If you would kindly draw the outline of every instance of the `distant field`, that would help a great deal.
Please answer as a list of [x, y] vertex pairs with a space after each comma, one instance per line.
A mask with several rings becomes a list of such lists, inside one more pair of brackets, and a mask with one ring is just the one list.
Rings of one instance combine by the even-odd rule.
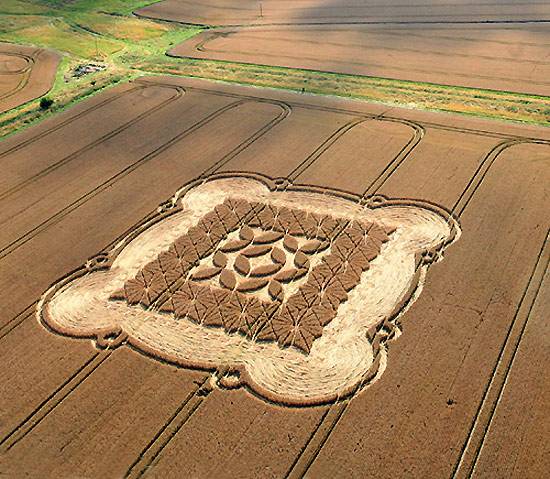
[[514, 0], [474, 2], [470, 0], [455, 0], [451, 2], [443, 2], [439, 0], [391, 0], [387, 1], [375, 0], [262, 0], [202, 0], [198, 1], [186, 0], [164, 0], [145, 7], [137, 11], [139, 15], [187, 23], [210, 25], [277, 24], [324, 24], [347, 23], [435, 23], [531, 21], [550, 20], [550, 4], [527, 0]]
[[49, 91], [53, 84], [60, 58], [54, 51], [10, 44], [0, 43], [0, 113], [4, 112], [43, 95]]
[[[131, 14], [132, 10], [150, 2], [142, 0], [78, 0], [69, 2], [38, 0], [6, 0], [0, 3], [0, 41], [56, 50], [63, 57], [52, 89], [48, 94], [55, 102], [48, 111], [39, 110], [37, 102], [30, 102], [0, 115], [0, 136], [10, 133], [38, 119], [61, 110], [71, 103], [95, 93], [108, 86], [121, 81], [126, 81], [136, 76], [134, 65], [137, 59], [158, 57], [162, 60], [167, 49], [197, 32], [198, 28], [185, 28], [178, 25], [137, 18]], [[89, 62], [100, 62], [106, 66], [105, 70], [78, 78], [72, 75], [74, 68]]]
[[454, 27], [417, 25], [381, 26], [359, 25], [263, 27], [208, 30], [171, 50], [170, 54], [183, 57], [280, 66], [413, 81], [456, 86], [518, 92], [539, 95], [550, 95], [550, 60], [546, 57], [550, 47], [550, 26], [511, 24], [507, 25], [473, 25]]
[[[181, 22], [214, 25], [215, 29], [208, 29], [170, 50], [169, 55], [193, 61], [185, 63], [172, 60], [160, 68], [145, 60], [142, 68], [152, 71], [223, 79], [236, 82], [295, 89], [308, 92], [360, 97], [371, 100], [420, 108], [459, 112], [483, 116], [549, 123], [550, 65], [546, 53], [550, 45], [550, 30], [544, 22], [550, 22], [550, 3], [515, 0], [476, 3], [466, 0], [448, 2], [416, 0], [409, 2], [394, 0], [388, 2], [347, 0], [339, 1], [301, 0], [290, 2], [282, 0], [255, 1], [207, 0], [203, 1], [165, 0], [148, 6], [135, 12], [141, 16]], [[216, 28], [228, 25], [239, 25], [232, 28]]]
[[[459, 38], [452, 40], [439, 38], [441, 54], [429, 57], [426, 63], [429, 72], [414, 71], [410, 64], [412, 56], [398, 51], [402, 43], [394, 47], [379, 44], [399, 39], [398, 35], [378, 37], [364, 31], [364, 27], [354, 26], [327, 27], [329, 32], [318, 32], [315, 26], [301, 32], [285, 26], [284, 33], [259, 31], [255, 33], [239, 30], [224, 37], [214, 30], [143, 18], [148, 0], [76, 0], [72, 1], [6, 0], [0, 4], [0, 41], [53, 49], [61, 54], [62, 58], [52, 90], [48, 94], [55, 102], [48, 111], [39, 110], [37, 102], [30, 102], [0, 115], [0, 136], [8, 134], [116, 83], [129, 80], [143, 73], [182, 75], [323, 94], [357, 97], [392, 105], [456, 112], [489, 117], [547, 124], [550, 117], [550, 99], [525, 93], [545, 92], [546, 67], [543, 58], [536, 58], [538, 48], [523, 38], [509, 54], [514, 60], [512, 73], [500, 82], [501, 88], [524, 91], [524, 93], [497, 93], [484, 89], [494, 87], [494, 59], [482, 63], [476, 78], [488, 77], [479, 82], [451, 81], [457, 76], [463, 80], [475, 67], [466, 57], [461, 71], [446, 71], [447, 49], [457, 48], [465, 54]], [[223, 23], [230, 11], [237, 12], [241, 23], [248, 9], [257, 7], [257, 2], [239, 2], [235, 10], [235, 2], [194, 2], [190, 4], [180, 1], [171, 6], [187, 15], [196, 12], [209, 15], [204, 21]], [[313, 7], [312, 18], [320, 15], [333, 22], [329, 14], [337, 5], [327, 4], [320, 10], [315, 6], [318, 2], [287, 2], [265, 1], [261, 3], [264, 18], [294, 16]], [[72, 75], [74, 68], [88, 62], [100, 62], [106, 66], [106, 70], [77, 78]], [[544, 5], [523, 2], [524, 12], [545, 18]], [[380, 12], [374, 4], [367, 5], [369, 11], [391, 16], [399, 9], [396, 2]], [[515, 78], [524, 75], [531, 80], [529, 90], [516, 88]], [[491, 3], [491, 9], [513, 16], [510, 1], [498, 8]], [[147, 11], [159, 8], [166, 13], [166, 1], [148, 6]], [[173, 53], [196, 58], [176, 58], [166, 56], [166, 52], [173, 49]], [[373, 45], [365, 59], [362, 48], [366, 41]], [[446, 83], [473, 86], [478, 89], [447, 87]], [[365, 13], [362, 6], [353, 10], [359, 19]], [[493, 39], [484, 48], [489, 50], [499, 42]], [[339, 27], [352, 34], [340, 35]], [[538, 32], [532, 41], [541, 43]], [[202, 32], [196, 40], [184, 41]], [[195, 46], [206, 40], [199, 52]], [[324, 48], [314, 48], [319, 41]], [[131, 14], [139, 10], [140, 18]], [[401, 40], [408, 49], [406, 37]], [[458, 10], [466, 12], [465, 4]]]

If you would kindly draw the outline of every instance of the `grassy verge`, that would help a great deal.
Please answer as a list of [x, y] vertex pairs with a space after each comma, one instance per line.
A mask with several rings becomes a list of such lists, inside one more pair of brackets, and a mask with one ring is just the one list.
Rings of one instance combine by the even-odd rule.
[[550, 97], [543, 97], [512, 93], [457, 87], [451, 87], [424, 83], [293, 69], [200, 60], [165, 58], [167, 59], [148, 59], [135, 66], [143, 71], [221, 80], [264, 87], [281, 88], [310, 93], [358, 98], [390, 105], [437, 111], [452, 112], [490, 118], [550, 125]]
[[[34, 45], [53, 48], [63, 55], [54, 86], [48, 96], [55, 101], [48, 111], [40, 110], [37, 100], [0, 115], [0, 136], [5, 136], [56, 112], [115, 83], [129, 80], [143, 74], [164, 74], [188, 76], [261, 86], [365, 99], [391, 105], [450, 112], [546, 125], [550, 125], [550, 98], [510, 93], [451, 87], [422, 83], [244, 64], [171, 58], [164, 53], [173, 46], [200, 32], [200, 28], [137, 18], [130, 13], [136, 9], [153, 2], [153, 0], [2, 0], [0, 7], [0, 41]], [[71, 75], [76, 66], [88, 62], [101, 62], [106, 66], [106, 70], [78, 78]]]
[[106, 88], [131, 79], [126, 76], [114, 75], [102, 75], [87, 86], [83, 86], [75, 90], [69, 90], [61, 92], [55, 96], [55, 100], [50, 108], [43, 110], [40, 106], [40, 101], [29, 102], [16, 109], [13, 109], [0, 116], [0, 139], [3, 139], [16, 132], [65, 109], [79, 101], [92, 96], [97, 93]]
[[[135, 68], [136, 61], [144, 58], [163, 57], [166, 50], [200, 31], [196, 28], [186, 28], [178, 25], [140, 19], [132, 16], [131, 11], [153, 2], [145, 0], [3, 0], [0, 4], [0, 41], [53, 48], [64, 56], [57, 73], [55, 83], [48, 95], [54, 102], [52, 107], [45, 111], [39, 108], [39, 99], [0, 115], [0, 137], [4, 137], [96, 93], [113, 84], [130, 80], [144, 73]], [[73, 75], [75, 67], [90, 62], [99, 62], [106, 66], [105, 70], [78, 78]]]

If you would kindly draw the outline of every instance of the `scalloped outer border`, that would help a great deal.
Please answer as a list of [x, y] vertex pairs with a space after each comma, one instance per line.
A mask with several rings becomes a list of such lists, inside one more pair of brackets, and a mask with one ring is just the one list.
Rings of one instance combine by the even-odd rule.
[[[377, 194], [367, 197], [330, 188], [298, 184], [296, 185], [286, 178], [270, 178], [260, 174], [244, 172], [231, 172], [214, 174], [188, 182], [168, 200], [103, 250], [88, 260], [83, 266], [61, 278], [44, 293], [37, 304], [36, 313], [39, 323], [50, 332], [66, 337], [92, 340], [98, 349], [114, 349], [122, 345], [126, 345], [145, 355], [169, 364], [188, 369], [200, 370], [213, 373], [218, 385], [228, 389], [243, 387], [256, 396], [275, 404], [294, 407], [317, 406], [331, 404], [349, 399], [372, 383], [381, 372], [380, 367], [388, 348], [388, 342], [395, 338], [399, 331], [400, 318], [420, 293], [421, 279], [429, 266], [442, 258], [444, 250], [460, 236], [459, 221], [446, 209], [430, 202], [410, 199], [392, 199]], [[191, 190], [202, 184], [216, 180], [230, 178], [247, 178], [261, 182], [271, 191], [289, 191], [314, 193], [336, 197], [374, 209], [385, 206], [417, 206], [439, 214], [450, 226], [451, 232], [446, 241], [432, 249], [425, 250], [417, 254], [415, 275], [408, 292], [384, 321], [372, 327], [367, 334], [373, 348], [373, 363], [356, 384], [348, 387], [342, 391], [315, 398], [309, 398], [298, 401], [294, 398], [285, 398], [264, 389], [252, 381], [244, 366], [214, 368], [205, 366], [199, 362], [185, 362], [173, 357], [165, 356], [127, 335], [119, 328], [108, 328], [94, 335], [79, 335], [51, 325], [44, 313], [44, 305], [48, 303], [58, 291], [80, 277], [97, 271], [108, 270], [121, 251], [147, 229], [165, 219], [183, 210], [180, 200]]]

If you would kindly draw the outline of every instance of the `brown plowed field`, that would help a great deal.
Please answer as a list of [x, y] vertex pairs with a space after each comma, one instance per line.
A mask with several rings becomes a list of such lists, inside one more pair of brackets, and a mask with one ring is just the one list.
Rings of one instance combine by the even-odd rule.
[[176, 0], [165, 0], [137, 10], [136, 14], [143, 16], [186, 23], [230, 26], [248, 24], [306, 24], [363, 23], [442, 23], [528, 21], [550, 20], [550, 5], [546, 2], [515, 0], [476, 2], [469, 0], [456, 0], [451, 2], [434, 0], [415, 0], [406, 2], [402, 0], [381, 1], [377, 0], [264, 0], [260, 2], [256, 0], [206, 0], [198, 1]]
[[206, 31], [177, 46], [168, 53], [173, 56], [267, 65], [425, 82], [544, 95], [550, 94], [550, 64], [546, 53], [550, 47], [550, 29], [546, 26], [512, 24], [505, 26], [485, 25], [453, 26], [449, 25], [429, 26], [424, 25], [388, 26], [357, 25], [266, 27], [240, 28]]
[[52, 88], [60, 58], [58, 54], [50, 50], [40, 49], [18, 45], [4, 43], [0, 43], [0, 114], [45, 94]]
[[[548, 431], [548, 290], [550, 182], [550, 130], [389, 108], [380, 105], [231, 86], [200, 81], [157, 77], [144, 79], [109, 90], [1, 143], [0, 154], [5, 174], [0, 185], [0, 363], [0, 475], [12, 477], [290, 477], [436, 477], [482, 477], [542, 477], [549, 468]], [[87, 261], [102, 251], [109, 262], [121, 239], [142, 223], [148, 232], [174, 217], [168, 199], [186, 183], [200, 189], [221, 180], [229, 188], [243, 180], [271, 184], [284, 195], [291, 191], [369, 205], [381, 195], [409, 204], [413, 200], [448, 213], [461, 232], [439, 263], [425, 257], [427, 275], [418, 298], [399, 312], [401, 336], [389, 342], [385, 371], [376, 381], [339, 401], [320, 402], [317, 406], [285, 406], [245, 386], [227, 390], [214, 382], [216, 368], [197, 369], [176, 366], [136, 343], [99, 347], [108, 337], [98, 333], [96, 342], [58, 334], [36, 318], [43, 294], [62, 277], [70, 280], [87, 263], [84, 278], [107, 274], [102, 259]]]

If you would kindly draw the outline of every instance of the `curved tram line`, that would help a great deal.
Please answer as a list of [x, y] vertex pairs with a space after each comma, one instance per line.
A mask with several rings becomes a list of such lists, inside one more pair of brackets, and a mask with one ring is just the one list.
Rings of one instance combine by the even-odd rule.
[[[211, 375], [205, 374], [204, 378], [182, 402], [170, 418], [151, 440], [127, 471], [126, 477], [142, 477], [155, 465], [165, 447], [179, 430], [204, 401], [210, 392], [208, 384]], [[382, 186], [408, 157], [424, 137], [424, 125], [381, 115], [370, 117], [364, 115], [343, 126], [298, 165], [287, 177], [293, 180], [297, 179], [336, 141], [355, 126], [369, 119], [400, 122], [409, 125], [414, 131], [414, 135], [396, 156], [367, 188], [358, 200], [362, 202], [379, 191]], [[0, 442], [0, 452], [5, 452], [22, 439], [105, 361], [115, 350], [107, 348], [94, 354]], [[531, 139], [483, 131], [440, 126], [444, 129], [506, 139], [488, 153], [455, 203], [451, 213], [460, 218], [482, 182], [500, 155], [512, 146], [520, 144], [550, 145], [550, 141]], [[344, 414], [353, 396], [330, 406], [321, 418], [304, 447], [289, 469], [286, 477], [303, 477], [317, 456]], [[196, 131], [224, 113], [249, 101], [262, 101], [252, 97], [248, 99], [236, 95], [226, 94], [240, 99], [215, 111], [168, 142], [90, 192], [33, 230], [33, 236], [69, 213], [119, 179], [169, 148], [188, 135]], [[229, 161], [286, 118], [292, 110], [292, 104], [268, 100], [263, 100], [281, 107], [281, 112], [277, 117], [240, 144], [216, 163], [203, 171], [199, 179], [213, 174]], [[16, 322], [0, 338], [5, 336], [32, 315], [35, 302], [7, 323]], [[526, 290], [531, 290], [540, 276], [540, 263], [547, 255], [546, 241], [541, 250], [541, 255]], [[130, 228], [96, 257], [101, 259], [111, 247], [135, 228]], [[111, 98], [75, 116], [81, 116], [115, 99]], [[336, 111], [349, 114], [354, 112], [320, 107], [319, 110]], [[69, 123], [73, 117], [49, 130], [54, 131]], [[25, 142], [31, 142], [48, 134], [48, 130]], [[536, 297], [536, 293], [525, 296], [533, 303]], [[15, 246], [19, 246], [29, 239], [20, 238]], [[21, 146], [17, 145], [0, 156], [16, 150]], [[335, 192], [349, 198], [357, 195]], [[12, 249], [2, 252], [2, 258], [10, 253]], [[455, 466], [455, 473], [462, 465], [462, 461]], [[510, 340], [508, 336], [503, 350]], [[485, 403], [484, 396], [480, 409]], [[477, 426], [478, 411], [475, 421]], [[520, 303], [518, 310], [524, 306]]]
[[[81, 367], [53, 392], [14, 429], [0, 441], [0, 453], [6, 452], [30, 432], [113, 353], [112, 348], [95, 353]], [[153, 152], [143, 157], [135, 163], [79, 199], [57, 214], [56, 222], [121, 178], [174, 145], [179, 141], [213, 121], [224, 113], [256, 99], [244, 99], [236, 101], [217, 110], [177, 135]], [[214, 165], [204, 170], [200, 177], [208, 175], [210, 171], [217, 171], [238, 154], [264, 135], [289, 115], [292, 107], [283, 102], [267, 100], [260, 100], [259, 102], [272, 104], [281, 108], [281, 112], [276, 117], [237, 146]], [[21, 313], [13, 318], [8, 324], [18, 319], [16, 326], [11, 328], [1, 336], [0, 340], [33, 315], [32, 304]], [[41, 225], [42, 230], [53, 224], [52, 217]], [[130, 229], [111, 244], [115, 244], [129, 233]], [[0, 256], [0, 260], [7, 255], [10, 251]], [[35, 235], [40, 231], [33, 230]]]
[[[0, 72], [0, 76], [5, 75], [22, 75], [21, 79], [17, 86], [12, 89], [0, 94], [0, 101], [4, 100], [13, 96], [24, 89], [27, 85], [29, 81], [31, 72], [34, 66], [35, 62], [35, 57], [19, 53], [9, 52], [4, 52], [0, 51], [0, 53], [5, 55], [23, 59], [26, 60], [27, 64], [24, 68], [15, 71], [9, 72]], [[38, 49], [35, 53], [39, 51]]]
[[[354, 396], [334, 405], [324, 413], [301, 453], [296, 458], [287, 474], [286, 478], [301, 478], [306, 474], [341, 419]], [[550, 141], [513, 139], [503, 141], [493, 148], [485, 157], [451, 210], [451, 214], [459, 220], [466, 210], [468, 205], [486, 176], [499, 156], [510, 147], [522, 144], [550, 145]], [[524, 306], [523, 301], [527, 296], [530, 302], [528, 306], [529, 312], [536, 299], [536, 294], [540, 285], [545, 267], [548, 263], [548, 244], [548, 235], [543, 243], [537, 263], [532, 273], [521, 301], [517, 308], [516, 315], [510, 327], [510, 332], [518, 318], [518, 313]], [[492, 386], [496, 375], [494, 371], [478, 410], [460, 457], [454, 468], [453, 477], [457, 477], [466, 467], [471, 472], [474, 466], [473, 462], [468, 464], [464, 459], [467, 445], [469, 445], [475, 428], [486, 426], [489, 421], [482, 425], [478, 425], [478, 418], [487, 396], [487, 392]], [[510, 341], [510, 333], [504, 343], [495, 368], [500, 365], [500, 360], [506, 347]], [[480, 452], [482, 439], [478, 442], [474, 462]], [[513, 359], [513, 355], [504, 366], [508, 370]], [[505, 378], [502, 378], [501, 383], [496, 385], [502, 390]], [[536, 290], [535, 294], [528, 295], [527, 291]], [[497, 404], [491, 404], [492, 413]], [[527, 323], [528, 315], [523, 318], [523, 322]], [[515, 344], [519, 344], [519, 338]]]

